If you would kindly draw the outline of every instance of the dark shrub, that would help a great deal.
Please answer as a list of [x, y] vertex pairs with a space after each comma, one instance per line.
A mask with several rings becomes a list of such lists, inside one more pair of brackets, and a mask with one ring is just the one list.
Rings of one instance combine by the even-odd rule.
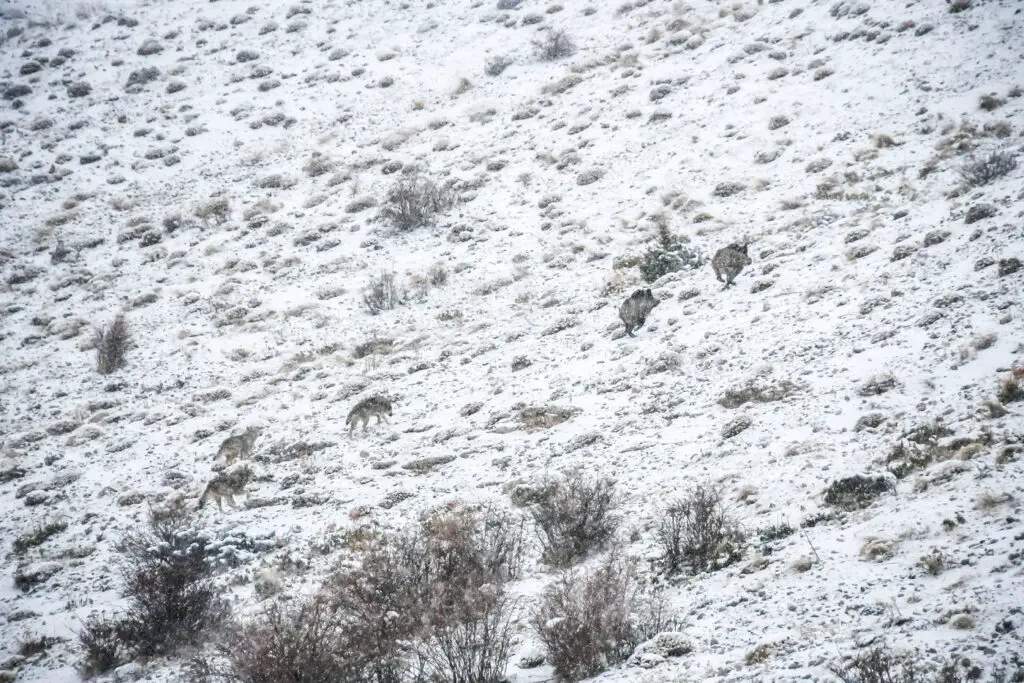
[[401, 178], [388, 190], [380, 212], [381, 218], [398, 230], [404, 232], [430, 224], [436, 216], [445, 212], [456, 203], [456, 195], [450, 186], [440, 186], [431, 180], [419, 174], [413, 174]]
[[570, 36], [563, 30], [549, 30], [541, 41], [535, 43], [538, 58], [542, 61], [553, 61], [570, 56], [575, 53], [576, 47]]
[[662, 604], [658, 596], [648, 593], [633, 564], [613, 555], [588, 574], [565, 573], [547, 588], [531, 619], [531, 626], [542, 642], [557, 679], [572, 682], [591, 677], [628, 658], [639, 643], [649, 639], [665, 626]]
[[966, 183], [972, 187], [984, 186], [1013, 171], [1018, 165], [1015, 156], [1009, 153], [999, 152], [993, 152], [983, 159], [973, 159], [964, 165], [960, 170], [960, 174]]
[[694, 573], [716, 570], [738, 561], [741, 557], [745, 539], [743, 534], [725, 510], [721, 489], [707, 485], [697, 485], [681, 499], [672, 503], [665, 511], [657, 530], [657, 541], [663, 552], [663, 569], [670, 575], [687, 568]]
[[652, 283], [668, 273], [686, 269], [694, 270], [700, 268], [704, 261], [697, 252], [687, 247], [684, 239], [673, 233], [669, 229], [667, 221], [662, 215], [656, 219], [657, 231], [657, 245], [652, 247], [645, 252], [638, 267], [645, 282]]
[[615, 483], [609, 479], [590, 479], [576, 472], [564, 480], [552, 483], [541, 490], [531, 510], [542, 548], [542, 560], [556, 566], [567, 566], [610, 541], [620, 522], [616, 510], [618, 498], [614, 490]]
[[825, 491], [824, 502], [829, 505], [846, 509], [860, 509], [868, 506], [878, 497], [894, 488], [893, 484], [888, 477], [881, 475], [872, 477], [856, 475], [835, 481]]
[[97, 353], [97, 369], [99, 373], [105, 375], [110, 374], [123, 367], [125, 360], [125, 354], [130, 338], [127, 323], [123, 315], [119, 313], [111, 323], [98, 329], [94, 333], [93, 339]]

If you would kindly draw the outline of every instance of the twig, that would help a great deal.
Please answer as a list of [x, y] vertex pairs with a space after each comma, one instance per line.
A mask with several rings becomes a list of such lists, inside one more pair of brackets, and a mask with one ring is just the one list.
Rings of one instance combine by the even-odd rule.
[[805, 529], [801, 529], [801, 534], [805, 539], [808, 543], [814, 555], [817, 562], [821, 564], [821, 559], [818, 553]]

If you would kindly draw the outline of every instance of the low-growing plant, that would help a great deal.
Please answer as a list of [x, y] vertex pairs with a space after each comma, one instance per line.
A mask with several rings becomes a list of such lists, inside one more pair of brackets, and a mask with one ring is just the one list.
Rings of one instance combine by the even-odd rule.
[[694, 487], [681, 498], [671, 503], [664, 512], [655, 534], [662, 553], [662, 567], [668, 575], [676, 574], [686, 568], [695, 574], [719, 569], [740, 560], [746, 539], [739, 526], [726, 510], [721, 489], [711, 485], [701, 484]]
[[417, 173], [400, 178], [388, 191], [380, 208], [380, 217], [398, 231], [406, 232], [429, 224], [439, 215], [450, 209], [456, 202], [456, 195], [451, 184], [439, 185], [432, 180]]
[[551, 482], [542, 487], [538, 498], [531, 508], [542, 550], [542, 560], [555, 566], [566, 566], [609, 543], [621, 520], [616, 511], [618, 504], [614, 481], [606, 478], [589, 478], [577, 472], [571, 474], [563, 480]]
[[30, 549], [42, 545], [47, 540], [53, 536], [65, 530], [68, 525], [66, 521], [53, 521], [40, 525], [30, 531], [20, 535], [13, 541], [12, 546], [13, 552], [18, 555], [23, 554]]
[[824, 502], [828, 505], [850, 510], [863, 508], [869, 506], [875, 499], [888, 492], [892, 491], [894, 487], [891, 479], [883, 475], [871, 476], [856, 475], [833, 481], [825, 491]]
[[97, 355], [97, 371], [103, 375], [108, 375], [123, 367], [127, 348], [130, 340], [130, 336], [127, 322], [122, 314], [118, 314], [110, 324], [100, 327], [94, 332], [93, 340]]
[[393, 272], [383, 271], [371, 279], [363, 293], [363, 302], [370, 315], [377, 315], [384, 311], [393, 309], [405, 301], [405, 289], [397, 282]]
[[634, 564], [613, 553], [596, 568], [584, 574], [564, 573], [548, 586], [531, 618], [531, 626], [543, 644], [548, 661], [553, 667], [557, 680], [573, 682], [594, 676], [628, 658], [639, 644], [652, 637], [666, 626], [664, 607], [659, 595], [651, 593], [639, 576]]
[[543, 39], [534, 43], [537, 51], [538, 58], [542, 61], [553, 61], [570, 56], [575, 53], [576, 47], [574, 42], [566, 31], [559, 29], [548, 30]]
[[657, 244], [648, 249], [641, 258], [638, 266], [642, 277], [645, 282], [652, 283], [668, 273], [686, 269], [695, 270], [701, 267], [704, 262], [703, 258], [694, 250], [685, 245], [687, 240], [673, 233], [669, 228], [667, 219], [662, 213], [654, 217], [657, 233]]
[[972, 159], [960, 168], [960, 175], [967, 184], [972, 187], [984, 186], [1013, 171], [1017, 167], [1018, 163], [1015, 156], [1010, 153], [996, 151], [981, 159]]

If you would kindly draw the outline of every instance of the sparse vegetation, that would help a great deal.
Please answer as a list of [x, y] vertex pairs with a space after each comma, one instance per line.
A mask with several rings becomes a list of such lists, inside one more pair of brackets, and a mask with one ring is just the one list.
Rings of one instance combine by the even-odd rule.
[[1014, 402], [1024, 400], [1024, 390], [1016, 376], [1012, 375], [1007, 377], [1000, 382], [999, 389], [997, 393], [997, 399], [1003, 405]]
[[440, 186], [427, 177], [417, 174], [412, 174], [397, 181], [388, 191], [381, 206], [380, 217], [398, 231], [406, 232], [430, 224], [436, 216], [445, 212], [456, 203], [456, 194], [450, 185]]
[[99, 327], [94, 333], [93, 340], [97, 356], [97, 371], [103, 375], [108, 375], [122, 368], [125, 362], [125, 356], [130, 339], [128, 324], [123, 314], [118, 314], [110, 324]]
[[689, 569], [693, 574], [716, 570], [734, 563], [740, 559], [746, 539], [739, 527], [726, 510], [721, 489], [707, 484], [702, 484], [694, 487], [681, 498], [671, 503], [663, 513], [656, 532], [658, 544], [662, 552], [662, 569], [669, 575], [677, 574], [684, 569]]
[[576, 52], [576, 47], [574, 42], [566, 31], [559, 29], [552, 29], [547, 32], [543, 39], [534, 43], [537, 53], [537, 57], [542, 61], [555, 61], [570, 56]]
[[1018, 166], [1015, 155], [1005, 152], [993, 152], [986, 157], [979, 159], [972, 159], [960, 168], [960, 175], [970, 187], [978, 187], [986, 185], [1011, 172]]
[[67, 522], [63, 521], [53, 521], [40, 525], [30, 531], [20, 535], [12, 542], [12, 549], [14, 553], [19, 555], [23, 554], [32, 548], [40, 546], [50, 538], [64, 531], [68, 527]]
[[222, 622], [227, 613], [227, 608], [213, 582], [213, 572], [208, 560], [208, 541], [185, 516], [171, 516], [151, 521], [150, 528], [127, 535], [119, 545], [124, 596], [129, 600], [126, 612], [118, 617], [90, 617], [79, 635], [79, 641], [85, 651], [83, 670], [91, 675], [102, 673], [122, 662], [139, 657], [173, 654], [184, 646], [201, 642], [210, 628]]
[[825, 491], [824, 502], [829, 505], [849, 510], [860, 509], [868, 506], [876, 499], [885, 493], [892, 491], [894, 487], [892, 481], [883, 475], [871, 476], [857, 475], [834, 481]]
[[602, 547], [610, 541], [620, 522], [617, 512], [618, 499], [613, 480], [589, 478], [578, 472], [571, 474], [564, 479], [549, 482], [543, 487], [531, 510], [541, 545], [543, 561], [558, 567], [564, 567], [587, 555], [591, 551]]
[[372, 278], [364, 290], [363, 299], [364, 306], [371, 315], [377, 315], [384, 311], [391, 310], [405, 301], [405, 289], [397, 282], [394, 272], [383, 271]]
[[544, 646], [548, 660], [558, 680], [572, 682], [591, 677], [628, 658], [639, 643], [648, 639], [664, 628], [666, 621], [662, 604], [658, 596], [644, 587], [634, 565], [613, 553], [597, 567], [586, 574], [568, 573], [562, 575], [549, 585], [531, 619], [531, 624]]

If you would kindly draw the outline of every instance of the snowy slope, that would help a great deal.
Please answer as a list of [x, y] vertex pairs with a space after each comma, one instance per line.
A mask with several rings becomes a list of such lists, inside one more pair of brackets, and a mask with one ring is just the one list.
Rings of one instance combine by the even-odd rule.
[[[652, 529], [666, 501], [699, 480], [721, 483], [749, 532], [827, 512], [822, 493], [836, 478], [885, 471], [884, 458], [907, 431], [940, 417], [954, 438], [983, 444], [911, 474], [875, 504], [775, 542], [762, 558], [756, 541], [737, 566], [684, 581], [670, 596], [695, 652], [649, 670], [615, 669], [601, 680], [827, 680], [827, 663], [873, 638], [995, 665], [1021, 649], [1019, 607], [1022, 598], [1020, 402], [996, 418], [983, 406], [1022, 355], [1022, 271], [1007, 272], [1024, 254], [1024, 165], [987, 185], [961, 191], [961, 167], [992, 152], [1020, 153], [1024, 128], [1024, 16], [1015, 1], [987, 0], [954, 14], [945, 2], [608, 3], [548, 5], [531, 0], [505, 12], [488, 3], [301, 2], [293, 5], [220, 1], [3, 5], [0, 209], [2, 472], [23, 471], [0, 485], [5, 654], [31, 633], [70, 637], [82, 617], [117, 606], [113, 543], [170, 494], [195, 495], [213, 474], [220, 441], [247, 424], [265, 425], [249, 507], [201, 513], [212, 534], [274, 539], [273, 548], [224, 571], [245, 610], [258, 605], [248, 578], [255, 567], [296, 561], [307, 569], [286, 573], [287, 591], [312, 587], [337, 557], [317, 551], [363, 505], [385, 526], [398, 525], [438, 502], [504, 499], [509, 484], [577, 466], [616, 478], [629, 524], [620, 533], [630, 555], [655, 556]], [[616, 309], [641, 282], [638, 270], [615, 265], [648, 248], [659, 212], [706, 259], [729, 242], [750, 240], [751, 265], [724, 291], [708, 266], [667, 275], [651, 285], [661, 301], [635, 339], [622, 336]], [[432, 227], [397, 235], [376, 217], [387, 189], [411, 167], [456, 183], [462, 201]], [[124, 371], [97, 375], [90, 330], [124, 310], [135, 340]], [[396, 396], [393, 423], [349, 439], [344, 419], [356, 400], [375, 391]], [[20, 681], [76, 680], [73, 639], [20, 666]], [[381, 270], [392, 271], [412, 292], [404, 305], [373, 317], [362, 306], [362, 289]], [[575, 417], [547, 431], [515, 430], [517, 409], [536, 404], [578, 409]], [[718, 399], [748, 383], [794, 385], [784, 400], [725, 408]], [[567, 31], [578, 50], [562, 60], [540, 61], [533, 44], [552, 28]], [[27, 554], [10, 550], [14, 538], [55, 519], [68, 528]], [[535, 559], [522, 586], [526, 609], [552, 574]], [[56, 573], [26, 592], [13, 585], [14, 573], [41, 566]], [[918, 560], [934, 548], [953, 559], [947, 572], [930, 577]], [[357, 359], [356, 346], [373, 339], [393, 339], [392, 351]], [[309, 458], [277, 458], [297, 441], [326, 445]], [[424, 474], [402, 466], [422, 457], [457, 456]], [[860, 555], [870, 536], [893, 543], [878, 562]], [[180, 662], [153, 662], [151, 680], [175, 680]], [[446, 285], [416, 287], [435, 263], [448, 270]], [[546, 680], [551, 669], [519, 670], [512, 656], [512, 681]], [[194, 216], [217, 199], [228, 201], [226, 221]], [[896, 380], [891, 391], [867, 396], [863, 385], [881, 375]], [[489, 59], [513, 60], [499, 76], [484, 73]], [[772, 655], [751, 665], [746, 653], [766, 643]], [[951, 616], [970, 612], [973, 628], [954, 629]], [[722, 430], [740, 417], [750, 425], [727, 439]], [[1004, 104], [987, 111], [978, 102], [990, 92]], [[863, 416], [883, 416], [873, 428], [855, 428]], [[537, 647], [525, 629], [516, 652]], [[966, 222], [980, 204], [994, 215]], [[53, 261], [58, 240], [74, 253]], [[150, 38], [161, 50], [137, 54]], [[310, 175], [313, 158], [330, 170]]]

